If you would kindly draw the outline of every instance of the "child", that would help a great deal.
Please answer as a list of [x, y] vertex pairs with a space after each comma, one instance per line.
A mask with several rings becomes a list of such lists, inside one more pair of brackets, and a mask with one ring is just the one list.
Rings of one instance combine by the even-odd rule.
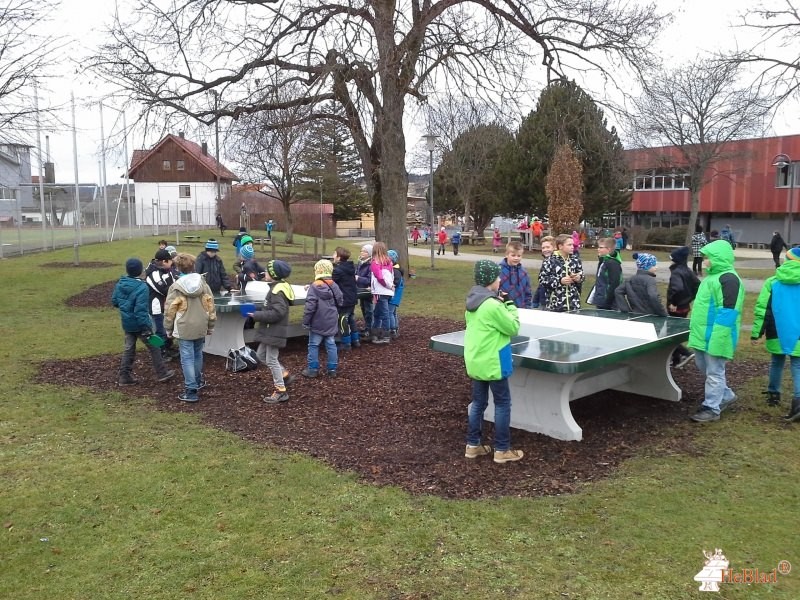
[[692, 269], [693, 273], [699, 277], [702, 277], [702, 270], [703, 256], [700, 249], [708, 243], [704, 232], [702, 226], [697, 225], [691, 239], [691, 247], [693, 255], [693, 265]]
[[289, 323], [289, 309], [295, 297], [292, 287], [286, 280], [292, 272], [289, 264], [280, 260], [272, 260], [267, 263], [267, 267], [264, 279], [272, 283], [261, 308], [250, 315], [258, 325], [255, 330], [255, 339], [258, 343], [257, 356], [270, 370], [275, 388], [273, 395], [261, 398], [266, 403], [271, 404], [289, 401], [289, 395], [286, 387], [293, 379], [279, 361], [279, 351], [286, 346]]
[[502, 245], [502, 240], [499, 229], [495, 227], [493, 234], [492, 241], [493, 249], [493, 253], [497, 253]]
[[162, 239], [158, 241], [158, 249], [161, 250], [166, 249], [168, 245], [168, 243], [167, 241]]
[[219, 295], [223, 286], [229, 293], [232, 287], [230, 283], [223, 263], [221, 259], [218, 255], [219, 247], [218, 241], [214, 239], [209, 239], [206, 243], [204, 251], [199, 254], [194, 264], [195, 272], [201, 275], [205, 275], [205, 280], [214, 295]]
[[373, 327], [374, 315], [373, 298], [371, 288], [371, 271], [370, 267], [372, 258], [373, 248], [373, 244], [366, 244], [361, 247], [359, 259], [356, 269], [356, 276], [357, 296], [364, 323], [364, 328], [359, 334], [360, 341], [369, 342], [372, 340], [371, 333]]
[[195, 272], [195, 259], [189, 254], [180, 253], [174, 261], [181, 277], [170, 287], [165, 304], [165, 325], [168, 335], [178, 340], [181, 364], [185, 384], [184, 392], [179, 395], [179, 400], [192, 403], [199, 402], [198, 390], [206, 386], [203, 374], [203, 349], [206, 336], [211, 334], [216, 323], [216, 312], [211, 288], [200, 274]]
[[331, 377], [337, 377], [338, 358], [335, 338], [338, 328], [338, 306], [342, 305], [343, 300], [342, 293], [338, 286], [332, 279], [333, 265], [330, 261], [323, 259], [314, 264], [315, 280], [308, 288], [304, 310], [303, 325], [309, 331], [308, 354], [307, 358], [308, 364], [301, 374], [312, 379], [319, 375], [319, 347], [324, 342], [327, 355], [327, 374]]
[[716, 240], [700, 249], [706, 258], [705, 265], [707, 275], [700, 284], [693, 309], [690, 314], [690, 333], [687, 346], [695, 351], [695, 363], [705, 378], [705, 388], [704, 401], [699, 411], [690, 417], [692, 421], [703, 423], [718, 421], [721, 413], [737, 399], [736, 394], [728, 387], [726, 379], [726, 366], [728, 361], [733, 359], [741, 325], [741, 312], [744, 302], [745, 290], [740, 278], [734, 267], [735, 258], [731, 244], [723, 240]]
[[341, 348], [347, 350], [360, 347], [360, 337], [356, 327], [354, 313], [357, 300], [357, 290], [354, 264], [350, 260], [351, 253], [347, 248], [337, 247], [334, 252], [333, 259], [334, 266], [332, 276], [333, 281], [338, 285], [342, 293], [342, 302], [338, 309], [338, 323]]
[[776, 274], [766, 280], [758, 297], [754, 312], [755, 316], [751, 336], [751, 342], [755, 345], [763, 334], [766, 338], [766, 349], [771, 355], [768, 387], [766, 393], [768, 406], [779, 406], [781, 402], [781, 382], [786, 357], [789, 356], [794, 391], [790, 411], [784, 418], [788, 422], [800, 421], [800, 313], [796, 310], [800, 303], [800, 248], [792, 248], [785, 253], [785, 263], [777, 268]]
[[445, 245], [447, 241], [447, 234], [444, 226], [440, 230], [437, 234], [437, 241], [438, 245], [437, 255], [446, 255], [446, 250]]
[[498, 295], [500, 284], [500, 265], [484, 258], [476, 263], [474, 269], [475, 286], [470, 289], [466, 299], [464, 350], [464, 357], [467, 373], [472, 380], [472, 400], [469, 410], [465, 457], [471, 459], [492, 453], [492, 447], [481, 443], [484, 413], [488, 405], [488, 393], [491, 388], [495, 409], [494, 421], [495, 427], [494, 463], [503, 463], [520, 460], [523, 456], [522, 450], [511, 450], [510, 427], [511, 399], [508, 378], [513, 371], [510, 337], [518, 334], [520, 325], [517, 307], [510, 301], [503, 301]]
[[585, 278], [580, 258], [573, 251], [573, 240], [570, 235], [562, 234], [555, 239], [555, 251], [547, 260], [543, 261], [540, 273], [540, 281], [545, 287], [548, 298], [546, 309], [555, 312], [566, 312], [580, 310], [581, 285]]
[[[538, 285], [532, 300], [532, 308], [539, 308], [546, 309], [549, 297], [546, 286], [542, 285], [541, 272], [541, 267], [537, 280]], [[553, 254], [555, 246], [555, 238], [551, 236], [544, 236], [541, 240], [541, 246], [540, 251], [543, 257], [542, 264]]]
[[160, 249], [155, 253], [155, 257], [148, 266], [145, 272], [145, 281], [149, 290], [149, 308], [155, 327], [156, 334], [166, 341], [165, 345], [162, 349], [162, 356], [167, 360], [171, 358], [169, 355], [172, 348], [172, 341], [166, 334], [164, 327], [164, 305], [169, 288], [179, 275], [173, 267], [172, 257], [166, 249]]
[[250, 257], [254, 256], [253, 239], [249, 234], [243, 234], [239, 240], [239, 246], [236, 255], [236, 259], [233, 265], [234, 272], [238, 275], [241, 274], [244, 263], [249, 259], [244, 256], [243, 252], [249, 249], [248, 254]]
[[419, 240], [421, 235], [419, 231], [417, 226], [414, 226], [411, 232], [410, 236], [412, 240], [413, 245], [415, 248], [418, 244], [418, 240]]
[[616, 309], [615, 292], [622, 281], [622, 261], [614, 238], [601, 238], [598, 242], [597, 252], [598, 256], [598, 264], [596, 274], [596, 281], [587, 299], [587, 303], [595, 306], [599, 309], [612, 310]]
[[398, 309], [402, 301], [404, 290], [404, 274], [402, 269], [398, 262], [399, 258], [396, 250], [388, 250], [388, 254], [393, 263], [394, 283], [394, 295], [390, 298], [388, 303], [390, 326], [390, 336], [393, 340], [399, 337], [399, 318], [397, 314]]
[[153, 329], [153, 324], [149, 310], [149, 297], [148, 286], [141, 278], [143, 270], [143, 263], [138, 258], [131, 258], [126, 261], [126, 275], [121, 277], [114, 288], [111, 300], [113, 306], [119, 309], [124, 336], [124, 349], [118, 375], [118, 385], [123, 386], [133, 385], [137, 383], [132, 374], [137, 339], [141, 339], [149, 349], [153, 367], [159, 382], [166, 382], [176, 374], [166, 368], [160, 348], [147, 343]]
[[375, 299], [373, 343], [380, 344], [390, 344], [390, 330], [391, 326], [388, 303], [394, 294], [394, 269], [385, 244], [381, 242], [376, 242], [373, 247], [373, 254], [370, 267], [371, 271], [371, 291]]
[[[691, 304], [695, 298], [701, 281], [689, 268], [687, 264], [690, 250], [687, 245], [674, 250], [670, 256], [673, 263], [670, 267], [670, 278], [667, 291], [667, 311], [670, 316], [687, 318], [690, 312]], [[678, 345], [672, 355], [672, 366], [676, 368], [682, 368], [694, 357], [694, 353], [688, 350], [682, 345]]]
[[500, 262], [500, 291], [519, 308], [531, 308], [533, 299], [530, 279], [527, 272], [521, 263], [523, 252], [523, 248], [520, 242], [512, 241], [507, 244], [504, 258]]
[[454, 256], [458, 256], [459, 247], [461, 243], [461, 234], [459, 231], [455, 231], [451, 237], [451, 243], [453, 247], [453, 252]]
[[667, 316], [667, 312], [660, 298], [656, 284], [656, 277], [657, 261], [656, 257], [648, 253], [635, 253], [631, 256], [636, 260], [637, 270], [636, 274], [617, 288], [615, 293], [617, 309], [626, 313], [631, 312], [639, 314], [650, 314], [662, 316]]
[[246, 287], [248, 282], [253, 281], [263, 280], [265, 275], [265, 269], [255, 260], [254, 256], [255, 252], [252, 244], [246, 244], [241, 247], [240, 253], [242, 261], [240, 270], [237, 276], [238, 287], [241, 293], [246, 293]]

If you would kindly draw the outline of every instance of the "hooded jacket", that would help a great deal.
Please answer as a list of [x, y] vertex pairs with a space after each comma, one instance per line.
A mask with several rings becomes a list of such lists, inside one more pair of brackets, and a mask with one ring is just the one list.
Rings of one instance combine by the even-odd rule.
[[371, 290], [374, 295], [392, 297], [394, 294], [394, 271], [391, 261], [387, 264], [381, 264], [373, 259], [370, 265], [371, 275]]
[[289, 310], [294, 297], [293, 289], [287, 281], [277, 280], [271, 284], [263, 305], [260, 309], [253, 313], [253, 319], [258, 324], [255, 330], [254, 341], [278, 348], [284, 348], [288, 337], [289, 315]]
[[517, 308], [531, 308], [533, 303], [533, 297], [530, 278], [526, 270], [521, 263], [515, 266], [509, 265], [505, 257], [500, 262], [500, 290], [506, 293], [508, 300], [512, 300]]
[[776, 274], [766, 280], [756, 302], [751, 337], [756, 340], [763, 335], [766, 337], [766, 349], [772, 354], [783, 354], [800, 357], [800, 312], [797, 308], [800, 304], [800, 261], [788, 260], [777, 269]]
[[476, 285], [471, 288], [466, 299], [466, 329], [464, 341], [464, 358], [468, 376], [473, 379], [483, 381], [493, 381], [509, 377], [513, 370], [510, 337], [518, 334], [520, 326], [518, 310], [512, 301], [503, 302], [486, 287]]
[[208, 332], [212, 331], [216, 323], [216, 312], [213, 295], [209, 286], [199, 273], [184, 274], [170, 287], [165, 304], [165, 315], [164, 326], [167, 333], [172, 332], [172, 336], [177, 339], [194, 340], [204, 338]]
[[153, 325], [149, 310], [149, 297], [148, 286], [143, 280], [125, 275], [120, 278], [113, 291], [111, 301], [113, 306], [119, 309], [123, 331], [129, 333], [140, 333], [152, 331]]
[[711, 263], [706, 276], [701, 282], [690, 317], [690, 331], [688, 347], [705, 352], [713, 356], [729, 359], [733, 358], [738, 339], [741, 322], [741, 312], [744, 301], [745, 291], [739, 276], [734, 269], [734, 255], [732, 245], [724, 240], [716, 240], [703, 247], [700, 252], [710, 259]]
[[687, 265], [686, 261], [674, 262], [670, 267], [670, 277], [667, 292], [667, 304], [676, 306], [677, 312], [681, 313], [688, 312], [691, 304], [695, 298], [700, 284], [700, 280]]
[[772, 238], [770, 244], [770, 249], [771, 253], [775, 254], [779, 254], [784, 249], [788, 250], [789, 249], [787, 245], [780, 234], [781, 233], [775, 233]]
[[404, 293], [404, 286], [405, 284], [403, 271], [399, 264], [395, 264], [393, 267], [394, 281], [394, 294], [389, 301], [389, 304], [395, 306], [400, 306]]
[[615, 250], [608, 254], [599, 258], [595, 285], [591, 303], [600, 309], [605, 309], [612, 310], [616, 308], [616, 303], [615, 292], [621, 283], [623, 278], [622, 267], [622, 260], [619, 251]]
[[223, 287], [230, 292], [232, 287], [230, 283], [223, 263], [218, 254], [211, 258], [206, 251], [202, 251], [196, 258], [195, 267], [195, 272], [202, 275], [205, 274], [205, 279], [213, 294], [218, 294]]
[[615, 292], [617, 309], [623, 312], [632, 312], [638, 314], [647, 314], [667, 316], [667, 311], [662, 303], [657, 290], [655, 273], [644, 270], [637, 270], [636, 274], [618, 287]]
[[337, 284], [329, 277], [317, 279], [309, 286], [304, 307], [303, 326], [314, 333], [324, 336], [335, 336], [338, 331], [338, 307], [342, 305], [342, 293]]
[[164, 311], [164, 304], [169, 288], [178, 277], [178, 273], [171, 267], [167, 268], [159, 268], [154, 260], [148, 266], [145, 272], [146, 276], [145, 281], [149, 289], [150, 312], [154, 315], [162, 315]]
[[549, 257], [543, 261], [539, 278], [540, 284], [545, 286], [547, 298], [547, 310], [555, 312], [563, 312], [576, 311], [580, 309], [580, 297], [581, 291], [580, 284], [565, 285], [561, 283], [561, 279], [569, 275], [577, 273], [581, 275], [580, 282], [584, 281], [583, 266], [580, 258], [575, 252], [565, 259], [559, 252], [555, 252]]
[[342, 293], [343, 299], [340, 308], [345, 309], [353, 308], [357, 303], [357, 288], [355, 274], [355, 265], [351, 260], [340, 261], [334, 265], [332, 277], [334, 282], [338, 285]]

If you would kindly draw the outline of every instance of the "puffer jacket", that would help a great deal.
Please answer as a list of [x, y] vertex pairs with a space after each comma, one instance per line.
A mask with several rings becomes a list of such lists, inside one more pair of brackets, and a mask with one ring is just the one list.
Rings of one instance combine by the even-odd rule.
[[335, 336], [338, 331], [338, 307], [342, 305], [343, 298], [342, 293], [337, 284], [330, 278], [317, 279], [309, 286], [304, 307], [303, 326], [313, 332], [323, 336]]
[[143, 280], [125, 275], [120, 278], [116, 285], [112, 294], [111, 302], [113, 306], [119, 309], [123, 331], [129, 333], [139, 333], [153, 330], [153, 325], [149, 310], [149, 295], [148, 286]]
[[289, 319], [289, 310], [294, 297], [293, 289], [287, 281], [277, 280], [271, 284], [262, 307], [253, 313], [253, 319], [257, 324], [254, 334], [254, 341], [278, 348], [284, 348], [288, 337]]
[[701, 249], [702, 254], [710, 259], [710, 267], [700, 285], [690, 317], [690, 333], [687, 347], [705, 352], [713, 356], [729, 359], [733, 358], [738, 340], [741, 322], [741, 312], [744, 301], [745, 291], [739, 276], [734, 269], [734, 255], [732, 245], [724, 240], [717, 240], [708, 244]]
[[[548, 299], [547, 310], [555, 312], [563, 312], [576, 311], [580, 309], [581, 284], [584, 279], [583, 267], [580, 257], [573, 253], [566, 260], [559, 252], [555, 252], [542, 263], [539, 280], [541, 284], [545, 286]], [[580, 283], [565, 285], [561, 283], [561, 279], [575, 273], [580, 274]]]
[[766, 339], [765, 348], [772, 354], [784, 354], [794, 356], [800, 356], [800, 300], [800, 261], [788, 260], [776, 270], [776, 274], [766, 280], [756, 302], [751, 339], [757, 339], [763, 335]]
[[394, 294], [394, 273], [391, 261], [387, 264], [381, 264], [373, 260], [370, 266], [371, 272], [371, 290], [374, 295], [392, 297]]
[[636, 274], [631, 278], [627, 280], [616, 289], [615, 294], [617, 309], [623, 312], [632, 312], [638, 314], [649, 314], [663, 316], [667, 316], [667, 312], [659, 296], [656, 284], [656, 274], [649, 271], [637, 270]]
[[341, 261], [335, 264], [332, 277], [334, 282], [338, 285], [342, 293], [343, 301], [342, 299], [341, 308], [353, 308], [357, 303], [357, 288], [355, 276], [355, 264], [349, 260], [347, 261]]
[[685, 262], [670, 264], [670, 278], [667, 293], [667, 304], [676, 306], [679, 312], [683, 312], [688, 311], [692, 302], [696, 296], [700, 283], [699, 279], [689, 268]]
[[600, 258], [598, 262], [594, 292], [591, 303], [600, 309], [606, 309], [613, 310], [616, 306], [615, 292], [621, 283], [623, 278], [622, 269], [622, 261], [618, 250], [614, 251]]
[[466, 328], [464, 343], [464, 358], [468, 376], [473, 379], [483, 381], [493, 381], [509, 377], [513, 371], [512, 354], [510, 343], [511, 337], [518, 334], [520, 326], [518, 309], [513, 302], [501, 300], [486, 287], [473, 286], [467, 295], [465, 316]]
[[395, 306], [400, 306], [404, 293], [404, 286], [405, 284], [403, 271], [400, 265], [395, 264], [393, 269], [394, 277], [394, 294], [389, 301], [389, 304]]
[[223, 287], [230, 292], [232, 286], [229, 280], [222, 260], [218, 255], [211, 257], [204, 251], [197, 255], [195, 266], [195, 272], [205, 276], [205, 280], [214, 295], [218, 295]]
[[371, 284], [371, 267], [372, 259], [368, 258], [367, 260], [358, 262], [356, 269], [356, 280], [357, 288], [370, 288]]
[[207, 332], [212, 331], [216, 323], [216, 312], [213, 295], [209, 286], [201, 275], [197, 273], [182, 275], [170, 288], [165, 304], [165, 317], [164, 324], [165, 330], [177, 339], [192, 340], [197, 340], [206, 336]]

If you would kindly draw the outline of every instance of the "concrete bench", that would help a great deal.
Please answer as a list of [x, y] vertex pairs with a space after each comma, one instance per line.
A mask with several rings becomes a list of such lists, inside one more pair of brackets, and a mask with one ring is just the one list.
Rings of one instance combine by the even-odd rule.
[[[618, 390], [671, 401], [680, 401], [682, 392], [673, 380], [670, 369], [671, 356], [675, 347], [689, 338], [689, 319], [588, 309], [573, 313], [557, 313], [535, 310], [520, 309], [520, 335], [511, 340], [514, 371], [509, 380], [512, 399], [511, 425], [520, 429], [544, 434], [562, 440], [582, 440], [582, 429], [574, 420], [570, 408], [570, 401], [609, 389]], [[464, 330], [432, 337], [429, 345], [432, 349], [463, 357]], [[491, 401], [484, 418], [493, 420], [494, 407]]]

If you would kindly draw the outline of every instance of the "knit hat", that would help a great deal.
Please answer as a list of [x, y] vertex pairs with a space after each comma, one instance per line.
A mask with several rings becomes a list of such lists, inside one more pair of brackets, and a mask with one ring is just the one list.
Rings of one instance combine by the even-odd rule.
[[247, 246], [242, 246], [240, 250], [240, 254], [243, 259], [248, 260], [253, 258], [255, 253], [252, 245], [245, 245]]
[[399, 257], [396, 251], [392, 249], [391, 249], [387, 251], [387, 254], [392, 261], [393, 264], [397, 264], [399, 259]]
[[142, 261], [137, 258], [129, 258], [126, 262], [125, 267], [127, 275], [131, 277], [138, 277], [142, 274], [143, 270], [143, 265]]
[[155, 254], [154, 258], [158, 261], [164, 261], [171, 260], [172, 256], [166, 249], [159, 249]]
[[173, 246], [167, 246], [165, 249], [170, 255], [173, 259], [178, 254], [177, 249]]
[[270, 260], [267, 265], [267, 272], [273, 280], [282, 280], [288, 278], [291, 273], [291, 266], [287, 263], [281, 260]]
[[217, 240], [215, 239], [210, 239], [206, 242], [205, 246], [205, 250], [211, 250], [218, 251], [219, 249], [219, 244]]
[[791, 260], [800, 261], [800, 247], [794, 247], [787, 250], [787, 251], [785, 256], [787, 260]]
[[322, 259], [317, 262], [314, 267], [315, 278], [319, 278], [329, 276], [331, 276], [333, 271], [333, 265], [330, 260]]
[[492, 284], [498, 278], [501, 270], [499, 264], [487, 259], [484, 259], [477, 261], [474, 267], [474, 279], [476, 284], [480, 286], [486, 287]]
[[253, 237], [248, 234], [244, 235], [240, 238], [240, 247], [242, 247], [247, 244], [252, 244], [253, 242]]
[[636, 261], [638, 271], [639, 270], [648, 270], [656, 265], [657, 261], [656, 257], [651, 254], [647, 253], [635, 253], [631, 255]]
[[672, 251], [670, 257], [672, 261], [679, 264], [686, 263], [690, 254], [690, 250], [688, 246], [682, 246]]
[[366, 244], [362, 246], [361, 250], [366, 252], [371, 256], [373, 252], [373, 245], [371, 244]]

